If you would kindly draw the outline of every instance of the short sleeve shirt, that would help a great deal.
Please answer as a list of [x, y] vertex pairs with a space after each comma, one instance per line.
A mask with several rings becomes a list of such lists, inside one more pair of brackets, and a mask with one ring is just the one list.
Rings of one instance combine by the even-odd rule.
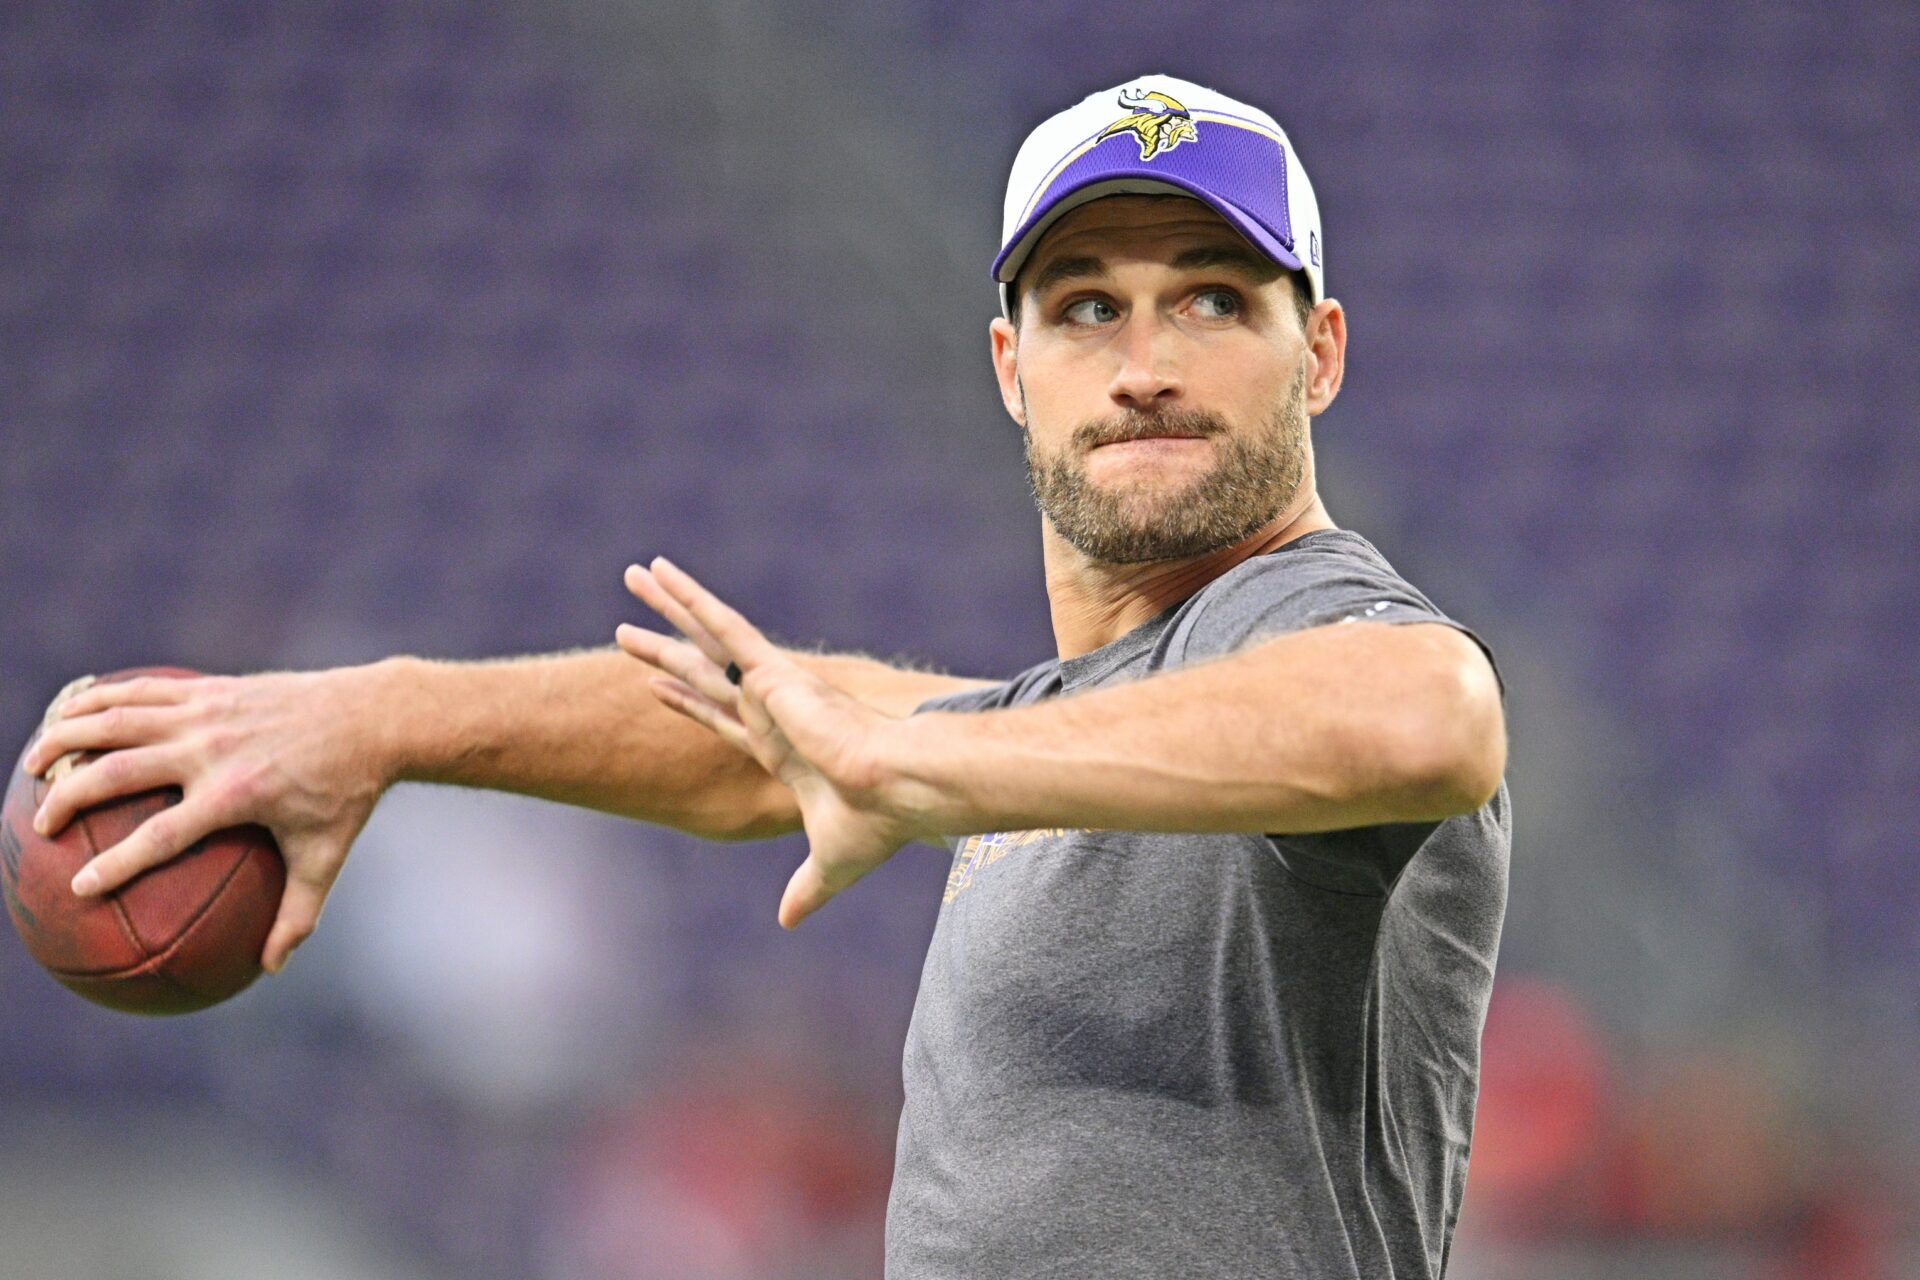
[[[887, 1228], [888, 1280], [1202, 1277], [1381, 1280], [1442, 1276], [1464, 1185], [1478, 1075], [1478, 1051], [1505, 905], [1511, 818], [1505, 785], [1479, 810], [1444, 820], [1317, 833], [1180, 834], [1059, 829], [980, 833], [948, 840], [953, 856], [904, 1049], [902, 1110]], [[1004, 683], [934, 699], [916, 711], [976, 712], [1041, 702], [1225, 656], [1281, 633], [1354, 622], [1439, 623], [1473, 634], [1403, 579], [1361, 535], [1325, 529], [1248, 560], [1097, 651], [1036, 665]]]

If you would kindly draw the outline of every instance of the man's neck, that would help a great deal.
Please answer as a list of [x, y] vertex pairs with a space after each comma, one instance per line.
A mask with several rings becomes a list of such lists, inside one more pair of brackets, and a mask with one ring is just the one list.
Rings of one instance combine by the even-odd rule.
[[1316, 493], [1301, 507], [1288, 510], [1239, 543], [1195, 557], [1130, 564], [1113, 564], [1091, 560], [1062, 539], [1043, 518], [1043, 554], [1052, 621], [1059, 657], [1063, 661], [1098, 649], [1198, 591], [1201, 587], [1253, 556], [1263, 554], [1310, 532], [1335, 527]]

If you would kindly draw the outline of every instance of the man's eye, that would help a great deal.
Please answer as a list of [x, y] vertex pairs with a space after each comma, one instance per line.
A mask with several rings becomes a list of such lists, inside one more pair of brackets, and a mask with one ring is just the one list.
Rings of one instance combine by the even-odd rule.
[[1240, 309], [1240, 301], [1237, 295], [1228, 290], [1208, 290], [1196, 295], [1195, 301], [1202, 314], [1210, 318], [1225, 318], [1238, 314]]
[[1080, 299], [1070, 305], [1062, 312], [1066, 318], [1076, 323], [1089, 324], [1105, 323], [1117, 316], [1117, 312], [1110, 303], [1096, 298]]

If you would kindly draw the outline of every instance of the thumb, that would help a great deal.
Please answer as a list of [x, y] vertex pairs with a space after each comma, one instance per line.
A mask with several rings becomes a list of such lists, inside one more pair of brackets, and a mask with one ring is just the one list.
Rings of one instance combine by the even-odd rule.
[[313, 851], [309, 850], [309, 858], [289, 857], [287, 880], [280, 905], [263, 950], [261, 960], [262, 968], [269, 974], [279, 974], [294, 949], [311, 935], [318, 923], [332, 879], [331, 875], [321, 880], [302, 868], [304, 864], [309, 866]]
[[807, 857], [791, 876], [778, 908], [778, 921], [783, 928], [792, 930], [804, 919], [825, 904], [837, 891], [828, 885], [823, 869], [811, 850]]

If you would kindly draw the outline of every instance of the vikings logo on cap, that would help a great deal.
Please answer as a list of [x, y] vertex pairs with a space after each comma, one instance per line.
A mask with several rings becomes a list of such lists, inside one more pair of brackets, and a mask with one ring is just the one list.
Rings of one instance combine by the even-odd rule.
[[[1205, 202], [1258, 250], [1288, 270], [1304, 273], [1313, 301], [1324, 300], [1323, 235], [1311, 185], [1281, 126], [1265, 111], [1198, 84], [1168, 75], [1149, 75], [1092, 93], [1037, 125], [1022, 143], [1009, 174], [1003, 210], [1001, 246], [989, 272], [999, 286], [1002, 316], [1014, 316], [1015, 285], [1023, 265], [1053, 222], [1089, 201], [1111, 196], [1172, 194]], [[1115, 100], [1125, 113], [1115, 116]]]
[[1198, 140], [1197, 126], [1187, 108], [1175, 99], [1163, 93], [1136, 89], [1120, 91], [1119, 105], [1130, 108], [1130, 113], [1111, 123], [1097, 137], [1096, 142], [1126, 131], [1135, 134], [1140, 145], [1140, 160], [1145, 161], [1184, 142]]

